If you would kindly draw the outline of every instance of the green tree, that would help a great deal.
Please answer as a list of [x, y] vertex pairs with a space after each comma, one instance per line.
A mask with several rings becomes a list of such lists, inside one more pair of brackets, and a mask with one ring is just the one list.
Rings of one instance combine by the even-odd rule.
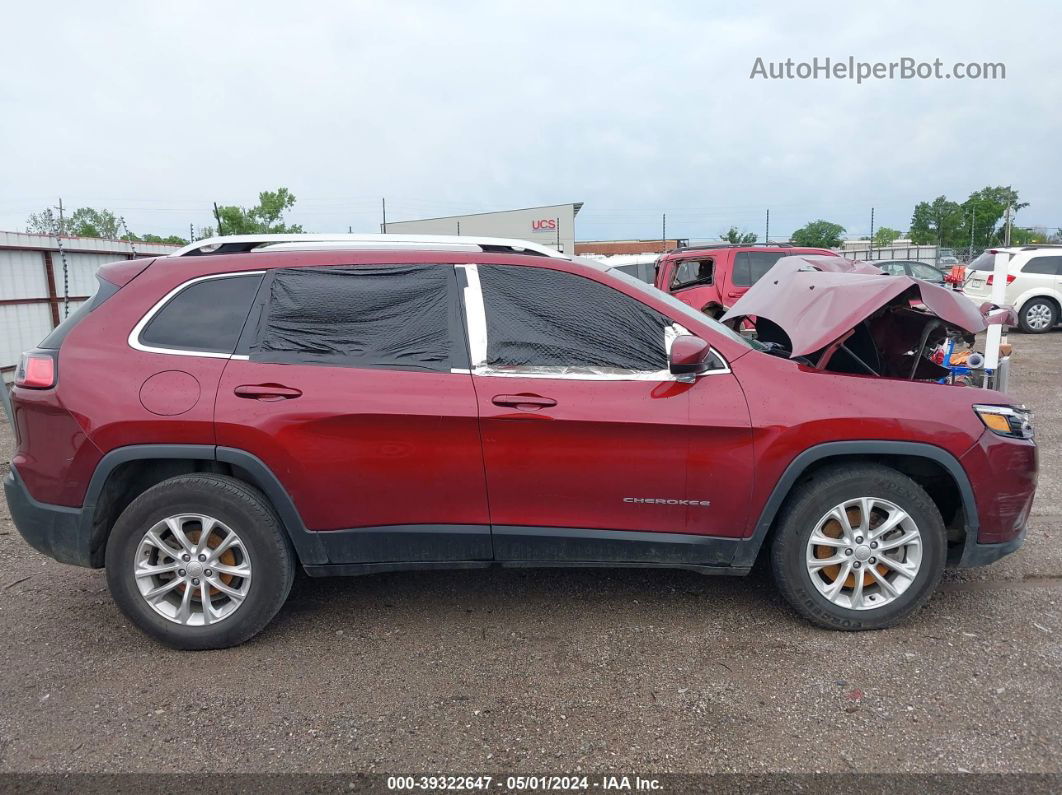
[[1020, 202], [1018, 192], [1009, 186], [984, 187], [972, 194], [962, 206], [964, 215], [965, 241], [969, 245], [971, 222], [973, 226], [974, 246], [987, 246], [1005, 241], [1005, 215], [1008, 205], [1014, 214], [1029, 204]]
[[132, 236], [134, 239], [144, 242], [151, 243], [168, 244], [187, 245], [189, 241], [177, 235], [172, 235], [164, 237], [153, 234], [146, 234], [141, 237]]
[[99, 210], [86, 207], [76, 209], [71, 215], [68, 224], [69, 234], [74, 236], [98, 238], [120, 239], [120, 223], [118, 217], [113, 213], [105, 209]]
[[846, 231], [843, 226], [820, 219], [809, 223], [794, 232], [791, 237], [792, 243], [798, 246], [808, 247], [837, 248], [842, 245], [842, 237]]
[[231, 205], [218, 207], [220, 233], [227, 235], [240, 234], [302, 233], [304, 231], [301, 225], [283, 223], [283, 213], [294, 206], [296, 199], [287, 188], [282, 187], [275, 191], [264, 191], [260, 193], [258, 205], [248, 208]]
[[738, 245], [749, 245], [753, 244], [757, 241], [758, 237], [756, 233], [739, 231], [736, 227], [732, 226], [725, 233], [720, 234], [720, 239], [725, 242]]
[[876, 248], [887, 248], [892, 245], [894, 241], [901, 237], [901, 231], [887, 227], [881, 227], [874, 233], [873, 243]]
[[915, 245], [955, 246], [961, 234], [960, 230], [963, 222], [963, 210], [956, 202], [950, 201], [942, 195], [930, 202], [921, 202], [914, 208], [909, 235]]
[[29, 216], [27, 220], [27, 232], [38, 234], [47, 234], [51, 235], [58, 234], [64, 235], [68, 234], [67, 227], [65, 218], [61, 229], [58, 215], [49, 206], [38, 213], [34, 213]]

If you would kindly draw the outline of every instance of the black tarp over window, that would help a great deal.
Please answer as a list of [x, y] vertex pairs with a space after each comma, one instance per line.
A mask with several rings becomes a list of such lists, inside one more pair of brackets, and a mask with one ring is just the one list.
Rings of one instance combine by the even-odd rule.
[[427, 265], [400, 265], [392, 266], [304, 268], [277, 269], [270, 274], [267, 303], [259, 319], [258, 332], [249, 352], [251, 360], [284, 363], [296, 362], [358, 367], [450, 371], [453, 340], [460, 340], [456, 301], [452, 290], [453, 270], [451, 266]]
[[490, 265], [478, 267], [487, 325], [487, 366], [503, 368], [525, 367], [610, 368], [634, 371], [658, 371], [668, 369], [664, 330], [671, 321], [650, 308], [615, 290], [586, 278], [558, 271], [535, 267]]

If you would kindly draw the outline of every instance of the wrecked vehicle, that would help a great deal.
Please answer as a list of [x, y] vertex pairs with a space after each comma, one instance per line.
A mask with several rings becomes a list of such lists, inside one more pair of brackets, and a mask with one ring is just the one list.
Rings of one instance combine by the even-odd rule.
[[1014, 312], [985, 304], [979, 309], [961, 294], [919, 279], [903, 275], [890, 276], [874, 264], [835, 257], [793, 256], [783, 258], [724, 315], [721, 322], [735, 329], [754, 329], [756, 342], [767, 352], [786, 357], [818, 370], [914, 380], [942, 381], [950, 376], [950, 368], [943, 365], [942, 349], [960, 344], [972, 345], [976, 333], [984, 331], [990, 323], [1014, 324]]
[[32, 547], [64, 563], [105, 569], [113, 600], [136, 626], [165, 644], [190, 650], [237, 645], [263, 629], [285, 602], [298, 565], [314, 576], [448, 568], [592, 566], [678, 567], [708, 574], [745, 574], [767, 554], [779, 588], [796, 611], [821, 627], [844, 630], [879, 629], [899, 622], [930, 599], [945, 566], [984, 566], [1021, 546], [1036, 484], [1036, 452], [1028, 413], [997, 391], [925, 384], [939, 372], [923, 353], [949, 333], [970, 334], [983, 327], [984, 316], [939, 288], [829, 264], [789, 257], [734, 307], [760, 334], [753, 342], [674, 297], [615, 269], [523, 241], [468, 237], [251, 235], [199, 240], [169, 256], [104, 265], [96, 295], [21, 359], [11, 399], [17, 446], [4, 486], [14, 524]]

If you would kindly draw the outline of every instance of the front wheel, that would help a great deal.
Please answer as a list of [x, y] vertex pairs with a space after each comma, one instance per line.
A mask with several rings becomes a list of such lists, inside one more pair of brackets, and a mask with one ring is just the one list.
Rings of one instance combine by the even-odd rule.
[[284, 603], [292, 585], [295, 566], [294, 555], [274, 510], [260, 491], [234, 478], [211, 473], [178, 476], [157, 484], [137, 497], [120, 515], [107, 541], [106, 562], [108, 586], [117, 605], [141, 630], [168, 646], [184, 650], [224, 648], [242, 643], [263, 629]]
[[880, 629], [895, 625], [927, 602], [941, 578], [946, 558], [947, 546], [945, 528], [936, 505], [919, 485], [899, 472], [882, 466], [857, 465], [823, 469], [798, 488], [781, 513], [771, 554], [772, 569], [778, 587], [787, 600], [802, 616], [822, 627], [841, 630]]

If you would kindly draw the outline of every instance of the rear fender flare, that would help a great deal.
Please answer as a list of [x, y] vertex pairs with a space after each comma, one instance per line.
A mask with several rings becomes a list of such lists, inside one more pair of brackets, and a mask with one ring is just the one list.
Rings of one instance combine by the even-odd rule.
[[175, 459], [186, 460], [218, 461], [239, 469], [249, 483], [263, 492], [276, 510], [303, 565], [323, 564], [328, 562], [319, 537], [306, 528], [291, 497], [276, 476], [263, 461], [253, 454], [239, 449], [209, 445], [160, 445], [135, 445], [118, 448], [107, 453], [98, 464], [89, 483], [81, 513], [81, 537], [87, 539], [92, 536], [93, 525], [99, 498], [110, 475], [119, 465], [139, 460]]

